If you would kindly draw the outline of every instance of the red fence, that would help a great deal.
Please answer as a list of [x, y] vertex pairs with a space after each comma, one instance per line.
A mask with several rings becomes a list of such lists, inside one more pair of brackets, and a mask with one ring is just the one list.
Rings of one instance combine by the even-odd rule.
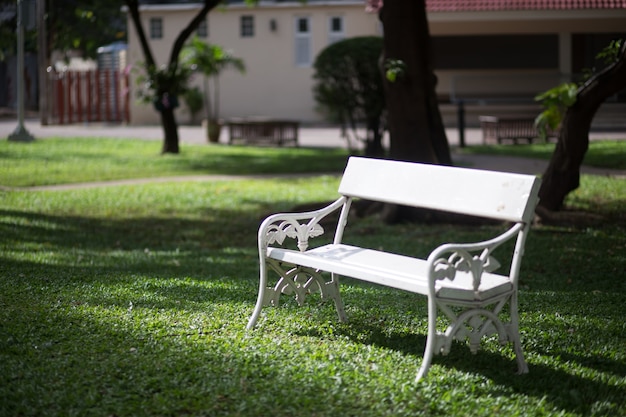
[[48, 101], [50, 108], [49, 123], [66, 124], [85, 122], [129, 122], [129, 78], [127, 73], [113, 70], [94, 70], [90, 71], [67, 71], [56, 73], [49, 73], [49, 84]]

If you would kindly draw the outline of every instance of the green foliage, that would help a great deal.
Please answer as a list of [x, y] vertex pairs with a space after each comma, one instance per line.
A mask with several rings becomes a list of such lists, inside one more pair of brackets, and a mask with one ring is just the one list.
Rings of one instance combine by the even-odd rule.
[[574, 83], [564, 83], [536, 96], [535, 100], [541, 102], [544, 108], [543, 112], [539, 114], [535, 120], [535, 124], [538, 130], [540, 137], [545, 140], [548, 134], [548, 129], [555, 131], [559, 128], [562, 119], [567, 109], [576, 102], [578, 89], [578, 85]]
[[180, 60], [184, 65], [192, 67], [193, 70], [199, 71], [207, 77], [219, 76], [222, 71], [231, 68], [236, 70], [241, 73], [245, 73], [245, 64], [243, 60], [234, 56], [232, 52], [219, 45], [209, 44], [201, 40], [199, 37], [195, 36], [181, 51]]
[[245, 73], [245, 64], [243, 60], [234, 56], [231, 51], [226, 49], [221, 46], [212, 44], [208, 44], [196, 36], [181, 50], [180, 59], [181, 64], [193, 71], [198, 71], [208, 78], [213, 78], [214, 82], [213, 95], [213, 102], [209, 100], [208, 82], [205, 77], [204, 90], [204, 94], [206, 101], [207, 120], [219, 120], [219, 88], [218, 79], [220, 74], [225, 70], [231, 68], [236, 70], [241, 73]]
[[[545, 140], [547, 137], [548, 129], [555, 131], [559, 128], [566, 111], [570, 107], [576, 102], [579, 87], [601, 70], [595, 67], [590, 69], [583, 69], [583, 79], [578, 83], [564, 83], [536, 96], [534, 100], [541, 103], [544, 110], [539, 114], [535, 120], [535, 125], [541, 138]], [[617, 60], [619, 52], [623, 39], [613, 40], [612, 42], [596, 55], [596, 59], [601, 60], [604, 66], [609, 65]]]
[[105, 46], [117, 41], [126, 41], [126, 17], [121, 7], [123, 2], [106, 0], [92, 0], [88, 2], [78, 2], [74, 0], [48, 0], [46, 8], [47, 12], [47, 27], [50, 40], [49, 49], [62, 51], [79, 50], [88, 58], [95, 58], [99, 47]]
[[378, 65], [382, 49], [382, 37], [357, 37], [337, 42], [322, 50], [314, 62], [314, 96], [321, 109], [331, 121], [340, 123], [344, 129], [348, 126], [355, 130], [358, 124], [364, 122], [367, 126], [371, 136], [380, 135], [384, 124], [383, 120], [385, 107], [385, 101], [381, 74]]
[[139, 67], [144, 71], [137, 76], [137, 82], [139, 86], [137, 94], [140, 101], [146, 103], [152, 103], [156, 110], [161, 111], [164, 109], [173, 109], [179, 107], [179, 98], [187, 92], [189, 80], [193, 70], [188, 66], [175, 63], [170, 65], [163, 65], [159, 67], [142, 65]]
[[406, 64], [401, 60], [397, 60], [387, 59], [385, 62], [385, 71], [386, 69], [385, 75], [388, 81], [392, 83], [396, 81], [400, 77], [404, 76], [406, 69]]
[[[5, 61], [8, 57], [17, 55], [17, 9], [15, 0], [0, 0], [0, 14], [4, 15], [0, 23], [0, 62]], [[24, 50], [28, 53], [36, 53], [37, 49], [37, 28], [31, 29], [24, 27]]]
[[[9, 56], [16, 55], [16, 47], [17, 39], [16, 32], [17, 22], [16, 24], [17, 16], [14, 12], [13, 16], [9, 17], [9, 6], [7, 0], [0, 0], [0, 10], [7, 14], [4, 21], [1, 22], [0, 27], [0, 62], [4, 61]], [[14, 6], [16, 2], [12, 1], [12, 6]]]
[[624, 40], [622, 39], [614, 39], [604, 48], [596, 55], [596, 59], [600, 64], [600, 68], [594, 67], [590, 69], [585, 69], [584, 77], [583, 81], [587, 80], [596, 73], [600, 71], [605, 67], [618, 60], [619, 55], [619, 51]]

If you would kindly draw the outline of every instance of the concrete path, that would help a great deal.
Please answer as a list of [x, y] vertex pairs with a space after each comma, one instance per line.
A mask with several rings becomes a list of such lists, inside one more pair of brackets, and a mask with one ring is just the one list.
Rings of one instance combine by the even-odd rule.
[[[53, 137], [114, 137], [162, 141], [163, 133], [160, 126], [138, 126], [110, 125], [98, 123], [55, 126], [41, 126], [38, 120], [25, 120], [25, 127], [37, 140]], [[448, 140], [453, 149], [453, 158], [456, 165], [472, 168], [530, 174], [542, 174], [547, 166], [547, 161], [525, 158], [499, 156], [462, 154], [457, 151], [459, 143], [459, 132], [455, 129], [447, 129]], [[347, 141], [341, 137], [340, 129], [336, 127], [314, 127], [302, 126], [300, 130], [299, 144], [304, 147], [348, 147]], [[98, 183], [33, 187], [27, 189], [63, 189], [81, 187], [90, 187], [119, 184], [173, 181], [192, 181], [232, 179], [232, 177], [218, 176], [187, 176], [170, 178], [155, 178]], [[182, 147], [186, 144], [203, 144], [207, 143], [203, 129], [198, 126], [179, 126], [179, 135]], [[581, 171], [588, 174], [612, 176], [626, 178], [626, 171], [582, 167]], [[466, 129], [465, 134], [465, 144], [470, 145], [482, 144], [482, 134], [480, 129]], [[605, 139], [626, 139], [626, 132], [593, 132], [590, 136], [590, 140]], [[15, 130], [18, 123], [14, 120], [0, 120], [0, 138], [5, 138]], [[223, 144], [227, 144], [227, 132], [225, 128], [219, 142]], [[352, 143], [354, 147], [359, 146], [353, 139]]]
[[[115, 124], [98, 123], [63, 125], [41, 126], [38, 120], [30, 119], [25, 121], [24, 126], [35, 138], [40, 139], [51, 137], [109, 137], [130, 138], [152, 140], [163, 140], [163, 134], [161, 126], [130, 126]], [[347, 147], [347, 141], [341, 137], [341, 130], [337, 127], [301, 126], [299, 133], [299, 142], [302, 147]], [[205, 132], [200, 126], [192, 126], [180, 125], [179, 130], [179, 137], [182, 144], [203, 144], [207, 143]], [[0, 119], [0, 138], [5, 138], [16, 129], [18, 123], [14, 120]], [[477, 144], [482, 143], [482, 134], [480, 129], [468, 129], [465, 134], [466, 144]], [[457, 129], [448, 129], [447, 133], [451, 147], [459, 144], [459, 135]], [[222, 132], [219, 143], [228, 144], [228, 131], [226, 127]], [[357, 146], [356, 142], [352, 140], [352, 145]], [[626, 132], [622, 137], [626, 140]]]

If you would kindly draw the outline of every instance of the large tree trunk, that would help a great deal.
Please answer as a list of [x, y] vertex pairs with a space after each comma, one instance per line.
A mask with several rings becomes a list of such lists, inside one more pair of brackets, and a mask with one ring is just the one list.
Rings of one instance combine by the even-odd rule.
[[[392, 83], [384, 76], [384, 83], [390, 144], [389, 155], [391, 159], [435, 164], [452, 165], [450, 151], [435, 92], [436, 80], [431, 62], [430, 36], [426, 14], [425, 0], [397, 0], [385, 2], [380, 14], [384, 29], [383, 58], [383, 66], [390, 60], [398, 60], [404, 64], [404, 70]], [[381, 219], [387, 223], [392, 223], [419, 218], [418, 212], [410, 208], [394, 205], [385, 205], [382, 210]]]
[[538, 210], [544, 209], [555, 211], [560, 210], [567, 195], [572, 191], [579, 187], [580, 173], [580, 168], [589, 145], [589, 132], [593, 118], [601, 104], [610, 96], [626, 88], [626, 42], [623, 42], [616, 62], [587, 81], [578, 91], [576, 103], [568, 109], [562, 122], [562, 127], [556, 147], [549, 164], [543, 176], [543, 181], [539, 193], [540, 201]]
[[406, 65], [404, 73], [399, 76], [394, 83], [385, 78], [384, 82], [388, 115], [388, 126], [390, 134], [390, 159], [449, 165], [453, 164], [435, 92], [436, 80], [431, 62], [430, 36], [424, 0], [398, 0], [385, 2], [381, 14], [384, 30], [384, 62], [390, 59], [400, 60]]
[[178, 127], [176, 122], [173, 108], [166, 108], [160, 111], [161, 118], [164, 134], [164, 138], [162, 150], [162, 153], [170, 153], [179, 154], [179, 146]]

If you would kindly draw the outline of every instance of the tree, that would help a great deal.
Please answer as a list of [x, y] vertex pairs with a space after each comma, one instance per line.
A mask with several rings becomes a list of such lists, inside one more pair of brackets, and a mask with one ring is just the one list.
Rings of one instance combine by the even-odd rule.
[[159, 111], [164, 132], [163, 153], [179, 153], [179, 146], [178, 127], [175, 117], [174, 111], [178, 103], [178, 97], [186, 91], [186, 83], [190, 74], [188, 66], [180, 65], [179, 57], [185, 43], [211, 10], [220, 4], [221, 0], [203, 0], [201, 9], [178, 35], [171, 49], [169, 60], [165, 65], [157, 66], [144, 30], [141, 21], [139, 9], [139, 0], [125, 0], [130, 15], [137, 34], [144, 58], [145, 79], [147, 88], [157, 111]]
[[[0, 62], [5, 61], [8, 57], [17, 55], [17, 6], [15, 0], [0, 0], [0, 32]], [[24, 27], [24, 46], [25, 52], [34, 52], [37, 48], [37, 33], [36, 28], [32, 28]]]
[[314, 65], [314, 78], [316, 82], [313, 88], [315, 99], [331, 120], [339, 122], [344, 132], [350, 127], [354, 135], [358, 138], [356, 132], [357, 124], [364, 121], [366, 126], [365, 149], [365, 154], [369, 156], [382, 156], [384, 152], [382, 145], [382, 137], [385, 129], [384, 120], [385, 101], [381, 75], [378, 64], [382, 49], [382, 38], [369, 36], [348, 39], [334, 43], [323, 50], [316, 59]]
[[[126, 38], [126, 25], [120, 2], [105, 0], [92, 0], [88, 2], [77, 0], [44, 0], [46, 20], [46, 29], [47, 35], [45, 41], [46, 50], [66, 52], [73, 50], [81, 52], [84, 57], [95, 58], [99, 47], [121, 40]], [[15, 34], [16, 22], [16, 15], [15, 0], [0, 0], [0, 12], [8, 17], [0, 23], [0, 61], [7, 55], [11, 55], [15, 52], [16, 38]], [[25, 50], [31, 52], [37, 49], [37, 27], [25, 32]]]
[[557, 211], [561, 209], [566, 196], [580, 185], [580, 167], [589, 146], [589, 132], [593, 118], [602, 103], [609, 97], [626, 88], [626, 41], [622, 41], [618, 48], [613, 62], [603, 70], [594, 75], [578, 88], [575, 102], [568, 107], [561, 123], [561, 129], [556, 147], [549, 164], [543, 175], [543, 181], [539, 193], [539, 211], [546, 209], [552, 211]]
[[109, 44], [115, 41], [126, 40], [126, 24], [120, 2], [107, 0], [92, 0], [88, 2], [80, 0], [46, 0], [48, 42], [47, 51], [56, 50], [66, 52], [72, 50], [80, 51], [85, 58], [96, 58], [98, 48]]
[[5, 16], [0, 22], [0, 62], [4, 61], [7, 57], [15, 54], [16, 46], [16, 29], [17, 25], [16, 22], [17, 14], [15, 8], [15, 1], [4, 0], [0, 0], [0, 10]]
[[[383, 57], [384, 85], [387, 114], [387, 124], [390, 136], [390, 146], [389, 155], [390, 159], [447, 165], [452, 165], [450, 150], [438, 105], [435, 87], [437, 82], [432, 65], [431, 52], [431, 39], [427, 21], [425, 0], [386, 1], [383, 7], [383, 0], [367, 0], [368, 11], [378, 11], [384, 28]], [[383, 222], [392, 223], [421, 216], [415, 210], [394, 205], [384, 205], [382, 216]]]
[[435, 89], [437, 80], [432, 66], [431, 53], [431, 40], [427, 21], [425, 0], [397, 1], [387, 1], [381, 9], [382, 0], [370, 2], [371, 7], [380, 10], [380, 16], [384, 29], [383, 63], [386, 74], [384, 84], [387, 107], [388, 128], [390, 135], [390, 150], [389, 155], [392, 159], [448, 165], [452, 164], [449, 146], [439, 108]]

